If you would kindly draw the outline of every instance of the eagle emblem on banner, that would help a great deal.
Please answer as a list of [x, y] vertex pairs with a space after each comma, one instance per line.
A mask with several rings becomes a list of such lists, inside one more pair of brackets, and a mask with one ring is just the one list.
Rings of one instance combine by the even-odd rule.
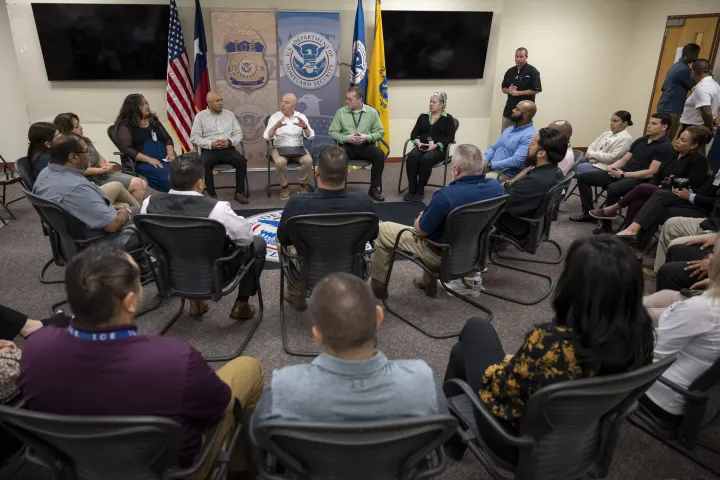
[[241, 89], [247, 92], [263, 87], [268, 82], [268, 71], [264, 56], [266, 45], [259, 33], [254, 30], [240, 30], [228, 35], [224, 39], [223, 44], [227, 54], [227, 63], [225, 77], [230, 86]]
[[283, 69], [288, 79], [296, 85], [305, 89], [316, 89], [322, 87], [333, 79], [337, 64], [337, 56], [332, 45], [324, 35], [311, 32], [303, 32], [292, 37], [288, 40], [283, 57]]

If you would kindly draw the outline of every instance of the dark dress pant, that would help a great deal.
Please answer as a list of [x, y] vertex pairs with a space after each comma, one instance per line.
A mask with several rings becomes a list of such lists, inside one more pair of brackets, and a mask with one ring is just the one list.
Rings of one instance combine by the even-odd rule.
[[364, 160], [372, 162], [371, 171], [371, 187], [376, 189], [382, 192], [382, 174], [384, 169], [385, 159], [385, 155], [382, 149], [376, 145], [367, 143], [358, 145], [346, 143], [339, 146], [346, 150], [349, 160]]
[[245, 184], [247, 173], [247, 159], [233, 147], [223, 149], [203, 150], [201, 156], [205, 170], [205, 181], [208, 193], [212, 195], [216, 193], [214, 184], [213, 169], [219, 164], [227, 164], [232, 165], [235, 169], [235, 189], [237, 193], [245, 193]]

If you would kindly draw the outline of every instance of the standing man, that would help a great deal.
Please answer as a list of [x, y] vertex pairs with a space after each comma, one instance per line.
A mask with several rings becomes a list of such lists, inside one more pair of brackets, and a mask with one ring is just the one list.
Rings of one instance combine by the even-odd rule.
[[695, 125], [705, 125], [712, 133], [714, 130], [714, 120], [720, 107], [720, 86], [713, 78], [711, 74], [712, 70], [710, 63], [704, 59], [698, 59], [692, 64], [691, 77], [695, 86], [685, 102], [680, 122], [682, 126], [680, 133], [687, 127]]
[[503, 113], [502, 126], [503, 131], [512, 125], [513, 121], [511, 118], [512, 112], [516, 105], [524, 100], [535, 101], [535, 96], [542, 91], [540, 75], [539, 71], [534, 67], [527, 63], [528, 51], [525, 47], [520, 47], [515, 52], [515, 66], [507, 70], [505, 74], [501, 85], [503, 93], [508, 96]]
[[307, 117], [303, 114], [295, 111], [297, 100], [296, 96], [289, 92], [282, 97], [279, 111], [270, 116], [263, 136], [266, 141], [273, 140], [272, 158], [275, 164], [276, 175], [281, 186], [281, 200], [288, 200], [290, 195], [288, 186], [287, 173], [288, 157], [281, 155], [278, 151], [289, 152], [300, 149], [304, 150], [304, 155], [290, 156], [300, 163], [300, 175], [297, 193], [307, 193], [313, 164], [313, 159], [304, 147], [304, 139], [313, 140], [314, 132], [310, 126]]
[[385, 200], [382, 194], [382, 173], [384, 168], [385, 154], [375, 143], [384, 136], [384, 129], [377, 111], [373, 108], [363, 103], [364, 92], [360, 87], [351, 86], [346, 93], [346, 106], [339, 109], [336, 113], [329, 128], [328, 133], [346, 152], [349, 158], [372, 161], [371, 178], [371, 185], [368, 192], [369, 196], [380, 203]]
[[205, 181], [208, 193], [212, 198], [217, 198], [214, 185], [213, 172], [214, 167], [219, 164], [230, 164], [235, 168], [236, 178], [236, 192], [233, 198], [241, 204], [248, 204], [248, 195], [245, 189], [245, 182], [247, 174], [247, 160], [235, 147], [240, 143], [243, 137], [242, 131], [237, 119], [232, 111], [223, 109], [223, 96], [217, 91], [212, 91], [207, 94], [208, 108], [198, 113], [195, 118], [191, 132], [191, 142], [201, 150], [201, 158], [204, 164], [205, 174]]
[[681, 113], [689, 91], [694, 85], [691, 76], [690, 64], [697, 60], [700, 50], [700, 46], [694, 43], [690, 43], [683, 47], [681, 59], [672, 65], [667, 74], [662, 87], [662, 94], [657, 105], [657, 112], [668, 115], [672, 122], [670, 127], [667, 131], [667, 136], [672, 140], [675, 136], [679, 126]]

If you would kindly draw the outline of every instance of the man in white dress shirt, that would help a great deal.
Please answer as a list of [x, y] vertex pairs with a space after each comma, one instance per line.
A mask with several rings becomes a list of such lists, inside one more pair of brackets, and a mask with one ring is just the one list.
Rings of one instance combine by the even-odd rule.
[[[234, 212], [229, 203], [202, 195], [204, 187], [203, 174], [203, 164], [196, 153], [192, 152], [177, 157], [170, 165], [170, 178], [172, 189], [167, 193], [157, 193], [145, 198], [141, 210], [141, 214], [176, 215], [191, 217], [208, 218], [220, 222], [225, 228], [229, 240], [226, 255], [230, 255], [236, 248], [248, 248], [252, 243], [255, 256], [255, 268], [259, 277], [264, 267], [266, 252], [266, 243], [261, 237], [255, 236], [248, 221]], [[257, 294], [257, 282], [252, 270], [239, 283], [236, 301], [229, 316], [236, 320], [246, 320], [254, 317], [255, 309], [248, 301], [250, 296]], [[210, 308], [205, 301], [196, 301], [190, 300], [190, 316], [201, 316]], [[227, 279], [233, 279], [243, 261], [243, 255], [238, 255], [236, 263], [228, 264], [224, 269]]]
[[682, 115], [680, 119], [681, 127], [679, 134], [687, 127], [695, 125], [704, 125], [712, 132], [714, 128], [714, 118], [717, 114], [720, 103], [720, 85], [715, 81], [711, 75], [712, 71], [710, 63], [704, 59], [699, 59], [692, 63], [691, 78], [696, 84], [692, 90], [685, 103]]
[[315, 134], [309, 124], [307, 117], [303, 114], [295, 111], [297, 100], [295, 94], [289, 93], [282, 97], [279, 111], [270, 116], [264, 134], [265, 140], [273, 140], [273, 146], [271, 155], [275, 164], [276, 174], [281, 187], [281, 199], [286, 200], [290, 197], [287, 176], [287, 168], [288, 158], [281, 155], [278, 149], [282, 150], [291, 147], [303, 147], [305, 155], [291, 157], [300, 164], [300, 173], [297, 193], [307, 193], [310, 182], [313, 161], [311, 156], [304, 147], [304, 139], [312, 140]]
[[223, 97], [218, 91], [210, 91], [207, 96], [208, 108], [198, 113], [195, 118], [191, 132], [191, 140], [202, 152], [200, 157], [204, 164], [205, 172], [205, 177], [208, 193], [212, 198], [217, 198], [214, 185], [213, 172], [214, 167], [219, 164], [229, 164], [235, 168], [236, 176], [236, 192], [233, 198], [243, 204], [248, 204], [248, 196], [245, 190], [245, 182], [247, 174], [247, 160], [235, 147], [240, 143], [243, 137], [242, 130], [233, 111], [223, 109]]

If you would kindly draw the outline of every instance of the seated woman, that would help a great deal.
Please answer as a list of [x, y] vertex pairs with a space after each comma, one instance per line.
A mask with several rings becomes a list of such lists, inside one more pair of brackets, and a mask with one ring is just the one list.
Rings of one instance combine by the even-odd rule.
[[60, 133], [74, 133], [82, 137], [88, 148], [88, 168], [84, 171], [84, 175], [100, 186], [104, 185], [110, 182], [120, 182], [124, 188], [128, 191], [140, 205], [143, 201], [145, 192], [147, 187], [147, 183], [144, 179], [123, 173], [113, 171], [113, 164], [109, 163], [105, 159], [97, 150], [91, 141], [83, 135], [83, 129], [79, 122], [79, 117], [73, 113], [60, 113], [55, 118], [54, 123]]
[[27, 155], [28, 162], [33, 174], [33, 180], [35, 180], [40, 172], [47, 166], [50, 160], [50, 148], [52, 140], [59, 133], [54, 125], [48, 122], [36, 122], [31, 125], [28, 132], [28, 137], [29, 143]]
[[115, 123], [117, 129], [116, 137], [120, 151], [134, 161], [137, 173], [146, 179], [150, 187], [161, 192], [168, 192], [170, 188], [168, 162], [175, 159], [174, 144], [172, 139], [155, 114], [151, 111], [148, 103], [142, 94], [131, 94], [126, 97], [121, 108]]
[[616, 203], [607, 207], [596, 209], [589, 212], [592, 217], [602, 220], [611, 220], [617, 217], [618, 210], [627, 207], [624, 225], [629, 226], [617, 235], [621, 237], [629, 237], [633, 239], [640, 230], [640, 225], [634, 221], [636, 217], [646, 202], [657, 192], [663, 189], [661, 185], [665, 179], [672, 177], [688, 179], [688, 189], [682, 189], [688, 193], [677, 194], [681, 198], [685, 196], [690, 199], [692, 190], [703, 186], [708, 178], [708, 162], [704, 152], [707, 139], [709, 138], [709, 130], [703, 126], [692, 126], [683, 131], [674, 142], [675, 152], [673, 156], [661, 165], [658, 171], [649, 182], [638, 185]]
[[592, 171], [596, 168], [607, 170], [610, 165], [624, 156], [629, 150], [632, 143], [632, 137], [626, 130], [627, 127], [633, 125], [630, 112], [621, 110], [614, 113], [611, 117], [610, 130], [603, 133], [587, 148], [586, 155], [587, 163], [584, 162], [578, 165], [576, 172], [581, 173]]
[[445, 159], [445, 151], [454, 140], [455, 136], [455, 123], [453, 117], [445, 111], [447, 96], [445, 92], [435, 92], [430, 96], [429, 110], [419, 116], [410, 136], [414, 147], [406, 156], [406, 170], [409, 187], [408, 192], [404, 197], [403, 201], [424, 200], [424, 189], [428, 182], [432, 172], [432, 167]]
[[[703, 283], [707, 285], [705, 292], [670, 305], [660, 316], [656, 332], [657, 341], [654, 350], [654, 362], [670, 356], [677, 355], [677, 360], [664, 372], [662, 376], [684, 388], [688, 387], [720, 357], [720, 301], [720, 255], [713, 255], [710, 261], [709, 276]], [[639, 401], [657, 417], [669, 421], [680, 420], [684, 412], [684, 397], [657, 381]], [[720, 251], [720, 242], [716, 240], [714, 251]], [[673, 298], [666, 292], [661, 292], [668, 298]]]
[[[610, 235], [601, 235], [575, 241], [569, 248], [563, 271], [558, 281], [553, 302], [554, 321], [536, 327], [527, 336], [524, 343], [514, 355], [505, 353], [494, 327], [485, 320], [473, 318], [468, 321], [451, 353], [445, 379], [460, 378], [478, 392], [482, 403], [508, 430], [517, 432], [522, 422], [528, 399], [541, 388], [563, 381], [624, 372], [650, 364], [654, 340], [651, 321], [642, 304], [643, 278], [640, 266], [630, 248], [621, 241]], [[478, 420], [482, 439], [499, 455], [511, 462], [517, 457], [517, 449], [506, 445], [489, 426]]]

